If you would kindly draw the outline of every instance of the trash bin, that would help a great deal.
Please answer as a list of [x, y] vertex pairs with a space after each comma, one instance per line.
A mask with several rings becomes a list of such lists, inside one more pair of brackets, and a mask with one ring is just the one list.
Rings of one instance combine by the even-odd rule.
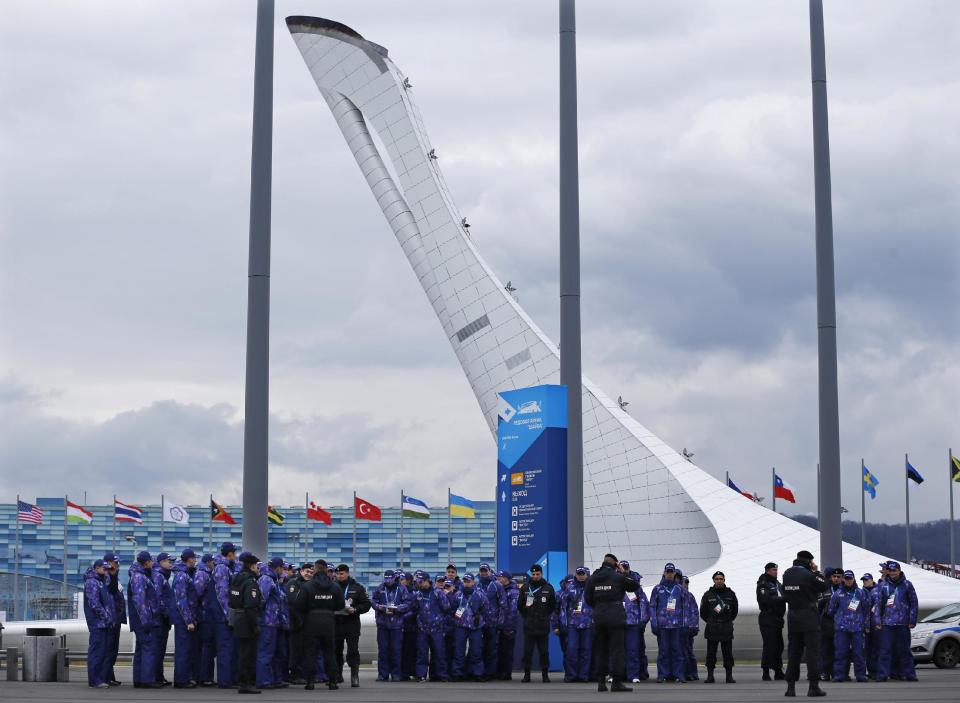
[[57, 681], [57, 651], [60, 646], [60, 640], [54, 628], [27, 628], [26, 635], [23, 640], [23, 674], [22, 681], [38, 682]]

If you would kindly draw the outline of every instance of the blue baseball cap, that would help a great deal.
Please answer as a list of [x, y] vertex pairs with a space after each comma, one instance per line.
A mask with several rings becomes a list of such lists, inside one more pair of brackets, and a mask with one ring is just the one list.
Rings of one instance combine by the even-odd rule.
[[285, 567], [285, 562], [283, 558], [278, 556], [274, 556], [276, 557], [271, 558], [268, 565], [270, 569], [271, 568]]
[[105, 564], [103, 560], [99, 559], [94, 562], [93, 567], [95, 568], [99, 568], [105, 566]]
[[683, 577], [684, 575], [682, 571], [678, 567], [675, 571], [676, 576], [678, 576]]
[[180, 557], [181, 561], [185, 561], [192, 558], [196, 558], [196, 554], [193, 549], [188, 548], [183, 550]]
[[577, 573], [575, 574], [580, 574], [589, 575], [590, 571], [589, 570], [586, 566], [581, 566], [576, 568], [575, 572]]
[[171, 559], [171, 555], [164, 551], [162, 552], [161, 552], [157, 555], [156, 560], [158, 562]]
[[137, 562], [142, 564], [148, 561], [152, 561], [152, 556], [148, 551], [144, 550], [138, 553], [136, 558]]
[[664, 572], [675, 572], [676, 568], [674, 564], [672, 563], [666, 563], [664, 567]]
[[854, 579], [855, 575], [853, 571], [851, 570], [846, 570], [842, 573], [844, 578]]
[[887, 568], [890, 570], [900, 570], [901, 568], [900, 564], [896, 561], [891, 560], [887, 562]]
[[445, 578], [444, 577], [443, 585], [446, 586], [451, 586], [453, 585], [453, 581], [449, 579]]
[[512, 573], [506, 570], [499, 570], [496, 574], [497, 577], [501, 577], [509, 579], [513, 580], [512, 579]]
[[389, 570], [384, 571], [383, 576], [384, 579], [393, 579], [397, 577], [397, 575], [395, 571], [391, 569]]
[[120, 562], [117, 554], [113, 552], [107, 552], [103, 557], [103, 561], [108, 562]]
[[208, 563], [214, 561], [214, 557], [212, 554], [206, 553], [205, 553], [201, 559], [201, 563]]
[[871, 573], [867, 572], [861, 576], [861, 580], [863, 581], [868, 580], [874, 580], [874, 578]]
[[627, 569], [631, 568], [629, 562], [625, 560], [621, 560], [620, 562], [619, 560], [619, 566], [623, 567], [623, 568]]
[[479, 571], [490, 571], [490, 567], [488, 563], [483, 563], [479, 565]]
[[220, 548], [221, 555], [225, 556], [232, 552], [236, 552], [236, 546], [231, 542], [223, 542]]
[[468, 572], [468, 573], [463, 574], [462, 579], [464, 582], [469, 581], [475, 581], [475, 577], [474, 574]]

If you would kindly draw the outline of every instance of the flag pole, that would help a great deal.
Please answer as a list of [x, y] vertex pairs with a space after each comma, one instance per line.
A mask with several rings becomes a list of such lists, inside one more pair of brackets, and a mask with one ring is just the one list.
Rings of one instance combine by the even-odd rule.
[[817, 467], [817, 486], [818, 508], [817, 512], [818, 528], [818, 532], [820, 528], [821, 512], [821, 504], [822, 504], [820, 492], [820, 465], [818, 462]]
[[14, 620], [18, 620], [19, 604], [19, 566], [20, 560], [19, 537], [20, 528], [19, 509], [19, 505], [20, 501], [19, 494], [17, 494], [16, 502], [15, 531], [15, 557], [14, 580]]
[[861, 547], [866, 548], [865, 508], [865, 488], [866, 484], [865, 475], [865, 463], [863, 457], [861, 460]]
[[305, 514], [304, 537], [304, 561], [306, 561], [308, 557], [308, 551], [309, 511], [309, 494], [308, 490], [305, 494]]
[[400, 527], [399, 536], [400, 540], [399, 547], [399, 564], [401, 571], [404, 567], [404, 517], [403, 513], [404, 497], [404, 492], [401, 488], [401, 499], [400, 504], [401, 508], [400, 513]]
[[67, 585], [67, 570], [68, 558], [67, 554], [68, 542], [68, 531], [67, 524], [69, 495], [65, 495], [64, 510], [63, 541], [64, 551], [63, 562], [63, 575], [62, 598], [66, 599]]
[[356, 504], [356, 492], [354, 489], [353, 494], [353, 524], [352, 547], [352, 566], [359, 574], [359, 570], [357, 566], [357, 527]]
[[213, 549], [212, 537], [213, 519], [213, 503], [212, 494], [213, 493], [209, 494], [208, 515], [208, 552], [212, 553]]
[[956, 578], [956, 560], [955, 545], [954, 522], [954, 506], [953, 485], [955, 482], [953, 479], [953, 462], [952, 447], [948, 451], [948, 468], [949, 490], [950, 519], [949, 523], [950, 539], [951, 577]]
[[116, 516], [115, 512], [116, 504], [116, 496], [114, 493], [113, 500], [114, 512], [112, 530], [112, 551], [116, 553]]
[[164, 528], [165, 506], [165, 499], [164, 494], [161, 494], [161, 504], [160, 527], [160, 548], [161, 552], [164, 551], [165, 546], [164, 537]]
[[908, 564], [911, 562], [911, 550], [910, 527], [909, 498], [909, 483], [910, 481], [907, 466], [909, 465], [908, 454], [905, 453], [904, 475], [905, 477], [905, 502], [906, 534], [906, 560]]
[[775, 467], [772, 467], [772, 508], [775, 513], [776, 511], [776, 471]]
[[447, 552], [447, 562], [452, 564], [452, 528], [451, 499], [451, 491], [448, 486], [448, 529]]

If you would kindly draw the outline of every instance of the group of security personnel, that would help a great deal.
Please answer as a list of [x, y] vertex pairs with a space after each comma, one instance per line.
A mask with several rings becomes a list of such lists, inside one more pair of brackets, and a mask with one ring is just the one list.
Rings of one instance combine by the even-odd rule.
[[[800, 660], [806, 660], [809, 685], [807, 696], [825, 696], [819, 681], [850, 682], [850, 665], [857, 682], [898, 680], [917, 681], [910, 645], [910, 631], [917, 623], [918, 601], [914, 587], [904, 575], [898, 562], [888, 561], [879, 563], [881, 576], [875, 581], [871, 573], [862, 574], [859, 586], [854, 572], [840, 568], [827, 568], [821, 573], [810, 551], [801, 551], [783, 576], [782, 585], [778, 579], [778, 566], [769, 562], [757, 583], [757, 599], [760, 610], [759, 622], [763, 645], [762, 666], [764, 679], [787, 680], [787, 696], [796, 696], [795, 685], [800, 676]], [[788, 666], [784, 673], [782, 657], [784, 646], [782, 632], [785, 613], [787, 620], [788, 644]]]

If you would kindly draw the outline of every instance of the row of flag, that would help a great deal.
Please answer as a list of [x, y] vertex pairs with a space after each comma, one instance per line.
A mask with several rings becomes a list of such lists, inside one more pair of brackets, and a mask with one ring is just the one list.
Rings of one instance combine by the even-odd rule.
[[[878, 478], [868, 469], [866, 465], [863, 465], [862, 474], [863, 489], [872, 499], [876, 499], [877, 489], [880, 482]], [[918, 470], [912, 465], [908, 458], [905, 458], [905, 477], [917, 484], [922, 484], [925, 480]], [[949, 462], [950, 481], [960, 483], [960, 457], [950, 455]]]
[[[138, 506], [114, 500], [114, 521], [142, 525], [144, 509]], [[451, 516], [471, 519], [476, 517], [475, 505], [472, 500], [450, 493], [448, 509]], [[402, 516], [420, 519], [430, 519], [430, 510], [426, 503], [414, 497], [402, 495]], [[378, 522], [382, 520], [382, 511], [380, 507], [362, 498], [354, 497], [354, 518]], [[17, 508], [17, 521], [38, 525], [42, 523], [44, 513], [41, 508], [18, 499]], [[68, 523], [89, 525], [94, 521], [93, 512], [66, 499], [66, 514]], [[178, 524], [189, 524], [188, 512], [184, 507], [173, 503], [163, 502], [163, 521]], [[236, 520], [218, 503], [211, 496], [209, 509], [211, 521], [236, 526]], [[310, 501], [306, 513], [306, 519], [332, 525], [332, 514]], [[268, 505], [267, 518], [271, 524], [282, 526], [286, 518], [278, 508]]]
[[[796, 503], [796, 499], [791, 485], [783, 480], [779, 475], [774, 474], [774, 481], [773, 486], [775, 498], [781, 499], [791, 503]], [[760, 502], [760, 499], [755, 492], [753, 493], [740, 489], [728, 475], [727, 480], [728, 487], [755, 502]]]

